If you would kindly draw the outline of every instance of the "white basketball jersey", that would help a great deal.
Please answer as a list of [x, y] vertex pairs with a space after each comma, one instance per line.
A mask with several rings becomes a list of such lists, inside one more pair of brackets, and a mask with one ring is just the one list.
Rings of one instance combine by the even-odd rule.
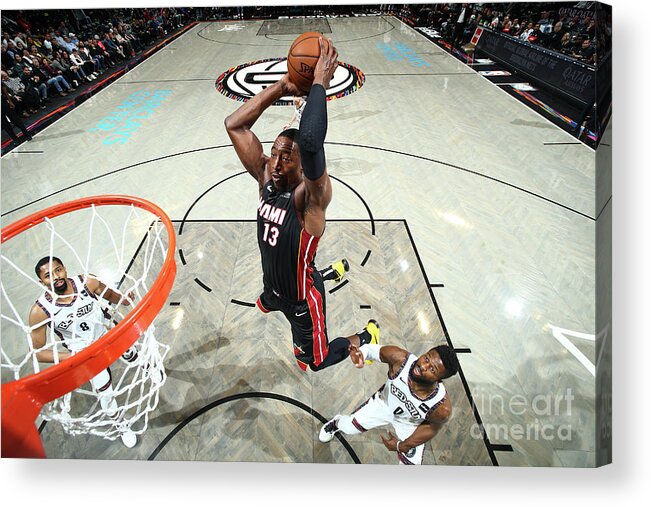
[[395, 419], [414, 425], [418, 425], [425, 421], [427, 414], [441, 402], [445, 396], [446, 392], [444, 385], [439, 381], [431, 394], [427, 397], [422, 399], [415, 395], [410, 388], [408, 379], [409, 373], [413, 365], [418, 358], [416, 355], [410, 354], [398, 373], [394, 378], [389, 378], [381, 390], [380, 395], [393, 413]]
[[86, 286], [82, 274], [68, 279], [73, 288], [73, 300], [69, 303], [56, 302], [50, 293], [46, 291], [36, 302], [51, 320], [47, 324], [53, 327], [55, 332], [71, 352], [78, 352], [92, 343], [108, 331], [110, 321], [105, 315], [101, 305], [96, 296]]

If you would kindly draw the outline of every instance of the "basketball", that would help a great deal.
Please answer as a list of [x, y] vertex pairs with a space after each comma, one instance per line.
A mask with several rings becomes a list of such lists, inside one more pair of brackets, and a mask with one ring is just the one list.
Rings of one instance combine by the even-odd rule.
[[295, 39], [289, 50], [287, 61], [288, 74], [291, 81], [304, 91], [308, 92], [311, 87], [314, 77], [314, 70], [321, 53], [319, 38], [323, 35], [319, 32], [305, 32]]

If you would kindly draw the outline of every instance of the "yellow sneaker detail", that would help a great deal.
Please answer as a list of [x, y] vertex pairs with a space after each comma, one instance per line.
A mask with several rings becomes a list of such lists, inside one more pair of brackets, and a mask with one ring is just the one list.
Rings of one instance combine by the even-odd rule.
[[336, 275], [334, 279], [335, 282], [340, 282], [343, 278], [346, 272], [348, 272], [350, 268], [348, 261], [346, 259], [342, 259], [331, 265], [331, 268], [335, 271]]

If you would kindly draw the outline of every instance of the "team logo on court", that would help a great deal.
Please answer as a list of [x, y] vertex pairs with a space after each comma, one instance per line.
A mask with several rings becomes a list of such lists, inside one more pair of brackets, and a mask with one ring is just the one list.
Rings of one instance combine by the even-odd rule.
[[[274, 58], [247, 63], [229, 70], [220, 75], [215, 84], [218, 91], [230, 98], [240, 101], [245, 101], [251, 98], [268, 86], [281, 79], [283, 75], [287, 73], [287, 58]], [[327, 96], [329, 100], [343, 97], [353, 93], [364, 84], [365, 77], [362, 71], [351, 65], [340, 62], [327, 91]], [[292, 104], [292, 97], [284, 97], [274, 105], [287, 105]]]

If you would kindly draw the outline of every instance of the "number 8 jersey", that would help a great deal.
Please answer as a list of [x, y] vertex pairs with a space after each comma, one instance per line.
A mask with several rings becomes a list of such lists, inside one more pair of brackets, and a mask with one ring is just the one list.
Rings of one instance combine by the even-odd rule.
[[294, 203], [294, 190], [283, 192], [276, 191], [271, 180], [265, 183], [261, 191], [257, 219], [257, 233], [262, 265], [264, 287], [272, 290], [278, 295], [292, 301], [305, 300], [313, 284], [312, 275], [319, 238], [311, 235], [304, 230]]
[[57, 303], [49, 291], [40, 296], [35, 303], [41, 307], [48, 317], [47, 324], [52, 327], [67, 349], [74, 353], [78, 352], [92, 343], [108, 331], [110, 321], [96, 296], [86, 286], [82, 274], [68, 279], [73, 288], [72, 301], [68, 303]]

